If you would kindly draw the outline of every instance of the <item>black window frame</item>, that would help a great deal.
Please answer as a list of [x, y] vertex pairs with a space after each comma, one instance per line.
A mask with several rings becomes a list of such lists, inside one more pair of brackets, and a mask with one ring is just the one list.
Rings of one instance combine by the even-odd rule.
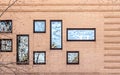
[[[19, 65], [29, 65], [29, 50], [30, 52], [29, 45], [29, 34], [18, 34], [16, 38], [16, 43], [17, 41], [16, 45], [17, 47], [16, 48], [16, 52], [17, 56], [16, 57], [16, 64]], [[19, 62], [19, 58], [17, 57], [19, 57], [18, 50], [18, 36], [28, 36], [28, 55], [27, 53], [28, 57], [28, 62], [22, 63], [23, 62]]]
[[[36, 65], [45, 65], [46, 63], [46, 51], [33, 51], [33, 64]], [[43, 63], [35, 63], [34, 59], [35, 61], [35, 53], [44, 53], [45, 55], [44, 60], [45, 58], [45, 62]]]
[[[79, 65], [80, 61], [79, 56], [80, 58], [79, 53], [81, 52], [77, 51], [67, 51], [66, 54], [66, 61], [67, 65]], [[68, 60], [68, 53], [78, 53], [78, 63], [69, 63]]]
[[[12, 39], [0, 39], [0, 52], [12, 52], [13, 50], [13, 43]], [[9, 51], [5, 50], [1, 50], [1, 44], [2, 46], [1, 41], [3, 40], [10, 40], [11, 42], [11, 50]]]
[[[63, 41], [62, 43], [63, 37], [63, 21], [61, 20], [50, 20], [50, 50], [62, 50], [63, 48]], [[52, 48], [52, 32], [51, 34], [52, 30], [52, 26], [51, 22], [61, 22], [61, 48]]]
[[[46, 33], [46, 20], [33, 20], [33, 33]], [[35, 23], [36, 21], [41, 22], [39, 21], [45, 22], [45, 31], [35, 31]]]
[[11, 22], [11, 31], [9, 32], [0, 32], [1, 33], [12, 33], [13, 29], [13, 21], [11, 20], [0, 20], [0, 22], [9, 21]]
[[[96, 41], [96, 28], [67, 28], [66, 31], [66, 36], [67, 34], [66, 39], [68, 41]], [[69, 40], [68, 37], [68, 30], [94, 30], [94, 40]]]

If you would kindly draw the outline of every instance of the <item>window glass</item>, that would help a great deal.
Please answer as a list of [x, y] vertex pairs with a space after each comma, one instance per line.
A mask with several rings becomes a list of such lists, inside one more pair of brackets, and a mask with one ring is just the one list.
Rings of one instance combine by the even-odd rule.
[[3, 52], [11, 52], [12, 50], [12, 40], [10, 39], [1, 39], [0, 41], [1, 45], [0, 43], [1, 47], [0, 45], [0, 51]]
[[29, 39], [28, 35], [18, 35], [17, 38], [17, 63], [20, 64], [28, 64], [29, 62]]
[[0, 30], [1, 34], [2, 32], [11, 33], [12, 31], [12, 21], [10, 20], [1, 20], [0, 23]]
[[80, 41], [94, 41], [96, 36], [95, 35], [95, 29], [67, 29], [67, 40], [70, 41], [70, 40], [77, 41], [77, 40]]
[[37, 33], [45, 32], [46, 30], [46, 21], [44, 20], [35, 20], [34, 23], [34, 32]]
[[50, 38], [51, 42], [51, 49], [62, 49], [62, 21], [51, 21], [51, 40]]

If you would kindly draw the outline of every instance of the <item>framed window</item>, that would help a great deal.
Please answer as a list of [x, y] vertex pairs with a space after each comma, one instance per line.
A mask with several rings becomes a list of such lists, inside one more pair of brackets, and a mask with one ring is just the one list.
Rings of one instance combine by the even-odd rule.
[[46, 20], [34, 20], [33, 29], [34, 27], [34, 33], [45, 33], [46, 31]]
[[50, 23], [50, 49], [56, 50], [54, 49], [61, 50], [62, 48], [62, 20], [51, 20]]
[[12, 39], [0, 39], [0, 52], [12, 52]]
[[29, 35], [17, 35], [17, 64], [29, 64]]
[[79, 64], [79, 51], [67, 51], [67, 64]]
[[34, 51], [33, 54], [33, 64], [46, 64], [46, 52], [44, 51]]
[[0, 33], [12, 33], [12, 20], [0, 20]]
[[67, 41], [95, 41], [96, 39], [96, 29], [94, 28], [67, 28]]

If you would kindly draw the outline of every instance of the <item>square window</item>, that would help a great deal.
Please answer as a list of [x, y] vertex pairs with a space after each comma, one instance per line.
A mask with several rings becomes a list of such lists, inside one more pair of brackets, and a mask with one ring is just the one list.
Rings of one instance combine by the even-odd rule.
[[67, 41], [95, 41], [96, 39], [96, 29], [94, 28], [67, 28]]
[[46, 21], [44, 20], [34, 20], [34, 28], [33, 26], [34, 30], [34, 33], [45, 33], [46, 31]]
[[0, 42], [0, 52], [12, 52], [12, 39], [1, 39]]
[[33, 63], [36, 64], [46, 64], [46, 52], [44, 51], [34, 51], [33, 54]]
[[67, 64], [79, 64], [79, 51], [67, 51]]
[[12, 20], [0, 20], [0, 33], [12, 33]]

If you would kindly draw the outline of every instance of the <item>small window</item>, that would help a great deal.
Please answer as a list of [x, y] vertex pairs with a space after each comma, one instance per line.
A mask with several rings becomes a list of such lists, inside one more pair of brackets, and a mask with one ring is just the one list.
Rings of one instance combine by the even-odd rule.
[[50, 49], [53, 50], [62, 50], [62, 20], [51, 20], [50, 23]]
[[46, 21], [44, 20], [34, 20], [34, 28], [33, 26], [34, 30], [34, 33], [45, 33], [46, 31]]
[[67, 64], [79, 64], [79, 51], [67, 51]]
[[12, 39], [0, 39], [0, 52], [12, 52]]
[[46, 52], [44, 51], [34, 51], [33, 54], [33, 63], [36, 64], [46, 64]]
[[0, 20], [0, 33], [11, 33], [12, 31], [12, 20]]
[[94, 28], [68, 28], [67, 31], [67, 41], [95, 41], [96, 39], [96, 29]]

